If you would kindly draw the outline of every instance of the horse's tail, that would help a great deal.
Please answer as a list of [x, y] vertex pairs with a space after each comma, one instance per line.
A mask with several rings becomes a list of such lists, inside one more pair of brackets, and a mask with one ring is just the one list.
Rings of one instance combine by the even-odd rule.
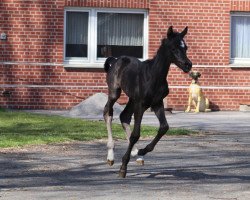
[[110, 67], [114, 64], [117, 59], [114, 57], [108, 57], [105, 62], [104, 65], [104, 69], [106, 73], [108, 72]]

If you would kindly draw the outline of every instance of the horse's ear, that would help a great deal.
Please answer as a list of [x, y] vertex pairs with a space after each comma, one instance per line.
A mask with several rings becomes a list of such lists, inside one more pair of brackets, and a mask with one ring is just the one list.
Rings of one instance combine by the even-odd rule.
[[188, 26], [186, 26], [186, 27], [180, 34], [183, 39], [185, 35], [186, 35], [188, 31]]
[[168, 29], [167, 34], [167, 38], [171, 38], [172, 37], [174, 32], [173, 31], [173, 26], [170, 26]]

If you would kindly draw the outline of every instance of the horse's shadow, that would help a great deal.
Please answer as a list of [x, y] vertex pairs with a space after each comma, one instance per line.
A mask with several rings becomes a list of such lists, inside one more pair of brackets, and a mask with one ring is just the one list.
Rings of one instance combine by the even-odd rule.
[[201, 181], [206, 180], [207, 182], [212, 181], [220, 181], [225, 180], [223, 181], [228, 182], [229, 179], [231, 183], [232, 182], [236, 182], [235, 183], [244, 181], [249, 182], [250, 180], [250, 176], [236, 175], [230, 174], [232, 175], [225, 175], [211, 174], [200, 171], [180, 169], [172, 170], [163, 170], [162, 168], [162, 171], [153, 171], [155, 172], [150, 171], [146, 172], [146, 171], [139, 173], [133, 173], [129, 176], [128, 174], [128, 177], [135, 177], [133, 178], [140, 177], [144, 177], [148, 179], [158, 179], [173, 180], [192, 181]]

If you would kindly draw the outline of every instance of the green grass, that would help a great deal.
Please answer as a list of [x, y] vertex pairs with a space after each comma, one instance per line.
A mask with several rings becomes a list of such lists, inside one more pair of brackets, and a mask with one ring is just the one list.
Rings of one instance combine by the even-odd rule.
[[[43, 144], [63, 142], [70, 141], [87, 141], [91, 140], [107, 138], [107, 134], [106, 127], [104, 122], [92, 121], [62, 117], [58, 116], [49, 116], [45, 115], [28, 113], [24, 112], [8, 111], [4, 109], [0, 109], [0, 148], [9, 147], [15, 147], [27, 145], [32, 144]], [[120, 124], [113, 124], [114, 139], [125, 139], [125, 135], [123, 130]], [[142, 137], [154, 136], [158, 127], [142, 126]], [[193, 131], [181, 129], [172, 129], [168, 131], [168, 135], [186, 135], [194, 133]]]

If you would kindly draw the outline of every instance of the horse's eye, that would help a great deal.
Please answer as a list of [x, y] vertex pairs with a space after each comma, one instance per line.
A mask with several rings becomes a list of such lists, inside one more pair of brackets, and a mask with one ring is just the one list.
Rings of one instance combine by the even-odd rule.
[[178, 50], [176, 48], [172, 48], [172, 52], [176, 52]]

